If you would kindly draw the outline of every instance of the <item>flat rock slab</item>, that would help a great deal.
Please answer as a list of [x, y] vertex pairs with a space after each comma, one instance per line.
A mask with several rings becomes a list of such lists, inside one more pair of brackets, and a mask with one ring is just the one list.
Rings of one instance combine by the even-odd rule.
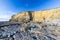
[[[27, 23], [13, 22], [0, 22], [1, 26], [0, 24], [0, 40], [60, 40], [60, 30], [58, 25], [54, 25], [54, 24], [53, 22], [51, 26], [50, 21], [48, 25], [48, 22], [43, 22], [45, 23], [41, 22], [35, 22]], [[52, 29], [51, 30], [51, 28], [52, 28]]]

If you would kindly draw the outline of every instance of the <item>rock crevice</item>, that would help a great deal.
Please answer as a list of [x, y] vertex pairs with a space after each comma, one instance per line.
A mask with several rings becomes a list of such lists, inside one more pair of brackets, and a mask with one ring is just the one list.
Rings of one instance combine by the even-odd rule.
[[32, 13], [33, 12], [28, 11], [30, 19], [31, 22], [33, 20]]

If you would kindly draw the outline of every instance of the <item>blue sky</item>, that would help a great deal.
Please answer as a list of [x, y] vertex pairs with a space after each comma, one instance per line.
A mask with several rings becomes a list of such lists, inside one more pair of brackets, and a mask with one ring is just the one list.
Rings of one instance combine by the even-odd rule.
[[0, 0], [0, 21], [6, 21], [10, 19], [12, 15], [18, 12], [25, 11], [31, 10], [29, 11], [36, 10], [41, 10], [53, 8], [60, 7], [60, 0]]

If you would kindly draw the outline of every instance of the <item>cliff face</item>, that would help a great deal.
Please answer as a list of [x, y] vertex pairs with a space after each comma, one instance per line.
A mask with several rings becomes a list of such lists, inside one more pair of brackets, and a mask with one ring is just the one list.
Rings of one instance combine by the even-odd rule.
[[34, 21], [34, 22], [38, 21], [42, 21], [42, 22], [46, 21], [53, 20], [57, 19], [60, 20], [60, 8], [57, 8], [53, 9], [46, 10], [34, 11], [30, 11], [24, 12], [20, 12], [12, 16], [10, 20], [11, 21], [24, 22]]

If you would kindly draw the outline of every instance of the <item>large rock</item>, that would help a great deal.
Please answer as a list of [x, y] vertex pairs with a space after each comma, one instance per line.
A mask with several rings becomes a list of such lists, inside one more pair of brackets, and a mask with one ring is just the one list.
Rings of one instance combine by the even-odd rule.
[[11, 17], [10, 21], [21, 22], [28, 22], [29, 21], [29, 17], [28, 12], [21, 12], [19, 13], [18, 13], [12, 16], [12, 19]]
[[34, 21], [34, 22], [38, 21], [42, 21], [42, 22], [46, 21], [53, 20], [57, 19], [60, 20], [60, 8], [57, 8], [53, 9], [46, 10], [34, 11], [30, 11], [24, 12], [20, 12], [12, 16], [10, 20], [11, 21], [24, 22]]

